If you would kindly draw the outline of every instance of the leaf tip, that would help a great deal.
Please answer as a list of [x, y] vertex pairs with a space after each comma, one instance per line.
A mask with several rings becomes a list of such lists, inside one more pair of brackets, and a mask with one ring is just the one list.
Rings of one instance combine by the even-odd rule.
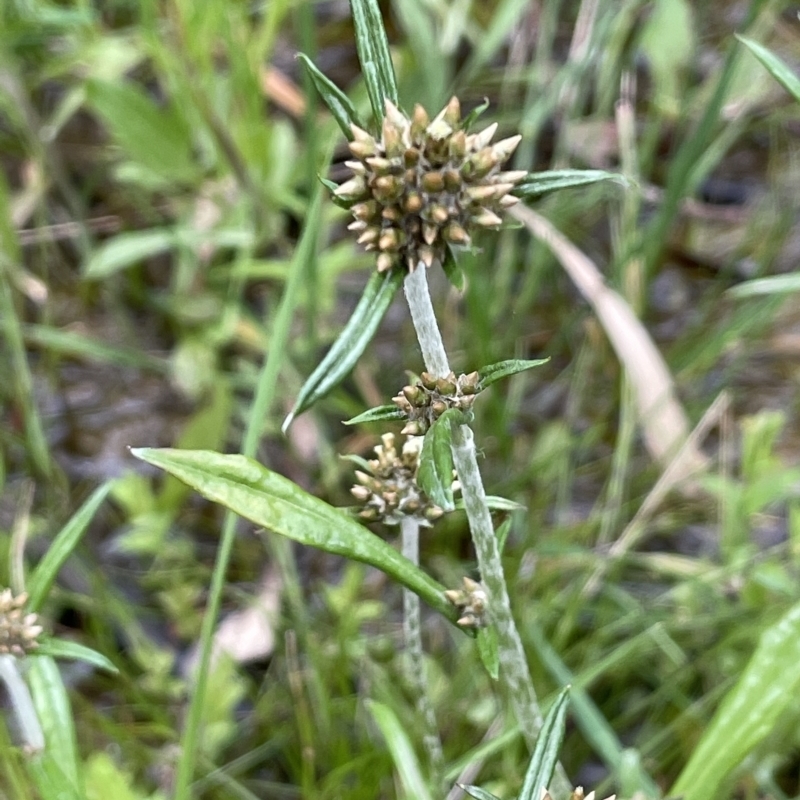
[[284, 436], [287, 435], [288, 430], [292, 423], [295, 417], [295, 412], [291, 411], [286, 417], [283, 422], [281, 427], [281, 431]]

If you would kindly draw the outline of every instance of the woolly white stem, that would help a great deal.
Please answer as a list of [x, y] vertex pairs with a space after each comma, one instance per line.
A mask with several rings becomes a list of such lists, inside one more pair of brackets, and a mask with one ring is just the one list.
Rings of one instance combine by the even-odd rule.
[[19, 671], [17, 659], [13, 655], [0, 655], [0, 678], [5, 684], [10, 702], [17, 719], [20, 733], [26, 748], [33, 752], [41, 752], [45, 746], [44, 734], [29, 690]]
[[[444, 757], [433, 705], [428, 694], [425, 677], [426, 673], [422, 646], [419, 597], [412, 591], [403, 589], [403, 619], [405, 646], [407, 658], [407, 678], [414, 695], [418, 714], [423, 724], [423, 743], [429, 758], [431, 770], [431, 785], [438, 787], [442, 784], [444, 768]], [[404, 517], [401, 522], [402, 554], [417, 566], [419, 562], [419, 522], [412, 517]]]
[[421, 262], [404, 280], [404, 290], [427, 371], [438, 377], [446, 377], [450, 371], [448, 360], [429, 294], [425, 265]]
[[473, 433], [467, 425], [454, 425], [452, 440], [453, 461], [459, 481], [478, 561], [482, 581], [487, 593], [490, 618], [497, 632], [501, 670], [519, 725], [529, 747], [533, 747], [542, 724], [542, 718], [528, 668], [523, 646], [512, 616], [505, 578], [496, 538], [476, 457]]
[[[490, 619], [496, 629], [502, 680], [510, 697], [520, 729], [530, 750], [534, 749], [542, 723], [542, 717], [521, 639], [511, 613], [510, 603], [496, 538], [477, 461], [472, 431], [467, 425], [454, 425], [452, 441], [453, 460], [459, 481], [483, 583], [486, 589]], [[405, 279], [406, 297], [427, 370], [438, 377], [446, 376], [450, 370], [428, 290], [425, 269], [421, 265]], [[552, 793], [559, 797], [568, 795], [572, 789], [560, 762], [553, 777]]]

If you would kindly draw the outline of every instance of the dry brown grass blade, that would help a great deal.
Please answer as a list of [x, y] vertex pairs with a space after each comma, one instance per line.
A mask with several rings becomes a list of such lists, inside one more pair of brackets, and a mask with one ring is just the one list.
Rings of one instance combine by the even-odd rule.
[[[520, 205], [511, 209], [511, 214], [524, 224], [534, 236], [548, 246], [595, 312], [620, 360], [625, 367], [635, 391], [638, 415], [647, 449], [661, 467], [672, 466], [678, 481], [707, 467], [709, 459], [689, 439], [689, 421], [676, 395], [672, 377], [662, 357], [643, 325], [623, 298], [607, 286], [594, 263], [547, 220], [529, 208]], [[677, 468], [672, 459], [680, 448], [681, 458]]]
[[262, 90], [264, 94], [278, 106], [291, 116], [299, 119], [305, 114], [306, 106], [306, 100], [302, 92], [292, 80], [274, 67], [268, 66], [262, 69], [260, 77]]

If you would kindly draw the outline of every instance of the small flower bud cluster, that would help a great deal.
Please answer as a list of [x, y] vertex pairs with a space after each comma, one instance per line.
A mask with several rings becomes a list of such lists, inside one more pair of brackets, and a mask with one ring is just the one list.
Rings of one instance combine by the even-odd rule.
[[522, 137], [516, 136], [491, 144], [497, 125], [493, 124], [478, 134], [468, 135], [462, 126], [459, 100], [453, 97], [432, 122], [419, 104], [410, 119], [388, 100], [380, 140], [352, 125], [353, 140], [347, 145], [356, 160], [345, 162], [355, 175], [335, 191], [337, 198], [350, 205], [355, 220], [348, 228], [358, 235], [358, 243], [378, 252], [377, 267], [382, 273], [398, 265], [412, 272], [421, 262], [429, 267], [436, 261], [443, 264], [447, 244], [469, 246], [474, 228], [497, 228], [502, 222], [499, 214], [518, 201], [510, 192], [527, 173], [523, 171], [501, 172], [502, 165], [510, 158]]
[[44, 629], [38, 624], [38, 616], [34, 613], [25, 613], [24, 606], [28, 598], [27, 594], [13, 595], [11, 589], [6, 588], [0, 594], [0, 654], [9, 654], [21, 657], [38, 646], [37, 639]]
[[[583, 787], [579, 786], [573, 790], [569, 800], [595, 800], [595, 792], [591, 791], [588, 795], [585, 795]], [[547, 789], [542, 786], [540, 800], [552, 800], [552, 797]], [[605, 799], [608, 800], [615, 800], [616, 795], [611, 795]]]
[[459, 611], [462, 615], [456, 622], [463, 627], [476, 629], [487, 626], [487, 592], [481, 584], [467, 577], [463, 577], [463, 589], [445, 591], [445, 596]]
[[357, 484], [351, 488], [352, 495], [364, 506], [358, 516], [367, 521], [380, 521], [392, 525], [400, 524], [403, 517], [414, 516], [422, 526], [430, 526], [432, 522], [442, 516], [445, 511], [432, 503], [417, 485], [416, 478], [423, 437], [408, 437], [399, 454], [396, 448], [393, 434], [388, 433], [381, 436], [382, 444], [375, 447], [376, 458], [368, 462], [370, 472], [356, 471]]
[[479, 390], [479, 376], [477, 372], [457, 376], [452, 372], [445, 378], [436, 378], [424, 371], [416, 384], [405, 386], [398, 395], [393, 398], [393, 402], [407, 417], [408, 421], [401, 433], [408, 435], [422, 435], [447, 409], [456, 408], [464, 412], [470, 409]]

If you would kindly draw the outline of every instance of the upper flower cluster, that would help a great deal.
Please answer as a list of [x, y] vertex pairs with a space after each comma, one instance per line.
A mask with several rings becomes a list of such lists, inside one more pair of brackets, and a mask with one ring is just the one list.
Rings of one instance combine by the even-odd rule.
[[347, 145], [356, 160], [346, 162], [355, 176], [337, 188], [335, 196], [350, 204], [355, 221], [348, 227], [359, 234], [358, 243], [378, 252], [377, 267], [383, 273], [398, 264], [412, 272], [421, 262], [429, 267], [436, 261], [443, 264], [447, 245], [469, 245], [472, 231], [477, 227], [495, 228], [501, 224], [500, 212], [518, 201], [509, 192], [527, 173], [523, 171], [504, 172], [500, 170], [514, 151], [521, 137], [516, 136], [491, 144], [497, 125], [493, 124], [478, 134], [467, 134], [462, 125], [459, 100], [454, 97], [431, 122], [423, 107], [417, 104], [410, 119], [388, 100], [380, 140], [352, 125], [353, 140]]

